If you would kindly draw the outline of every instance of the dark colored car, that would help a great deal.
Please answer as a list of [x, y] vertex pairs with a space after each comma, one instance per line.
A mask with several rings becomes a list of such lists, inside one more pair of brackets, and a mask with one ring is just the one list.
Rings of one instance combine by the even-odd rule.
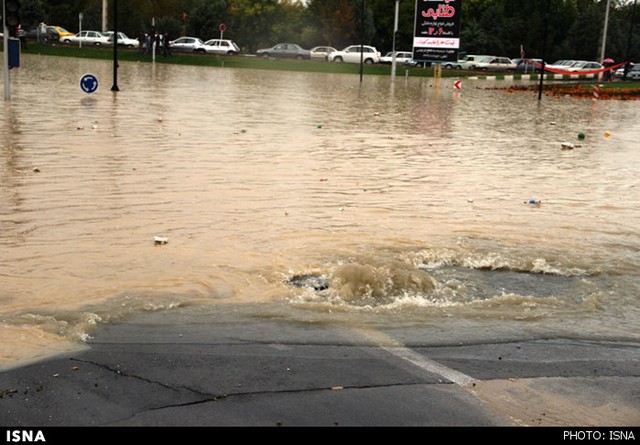
[[300, 46], [296, 44], [288, 43], [280, 43], [270, 48], [260, 49], [256, 52], [257, 55], [268, 58], [270, 57], [279, 58], [308, 59], [310, 59], [310, 51], [305, 49]]
[[61, 40], [62, 38], [72, 36], [75, 34], [59, 26], [46, 26], [46, 38], [48, 42], [56, 42]]
[[541, 67], [542, 59], [513, 59], [517, 64], [515, 71], [519, 73], [541, 73]]

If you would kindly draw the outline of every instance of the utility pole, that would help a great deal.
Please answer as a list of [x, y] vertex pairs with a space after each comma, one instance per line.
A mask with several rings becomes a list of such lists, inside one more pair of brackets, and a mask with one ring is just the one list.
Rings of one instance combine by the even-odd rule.
[[363, 80], [363, 62], [364, 56], [363, 51], [364, 51], [365, 23], [364, 15], [365, 13], [365, 0], [361, 0], [361, 34], [360, 57], [360, 84]]
[[599, 62], [600, 61], [602, 64], [605, 57], [606, 45], [607, 35], [609, 16], [610, 4], [611, 0], [607, 0], [605, 15], [604, 25], [603, 30], [602, 43]]
[[107, 27], [108, 7], [108, 0], [102, 0], [102, 32], [104, 33], [108, 31]]
[[392, 82], [395, 81], [396, 73], [396, 36], [398, 31], [399, 13], [399, 6], [400, 0], [395, 0], [395, 10], [394, 23], [392, 45], [392, 61], [391, 78]]

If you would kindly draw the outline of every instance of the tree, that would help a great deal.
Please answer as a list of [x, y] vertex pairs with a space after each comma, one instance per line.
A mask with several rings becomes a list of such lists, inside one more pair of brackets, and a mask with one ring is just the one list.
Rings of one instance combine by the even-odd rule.
[[[382, 51], [391, 50], [395, 9], [395, 0], [310, 0], [305, 3], [292, 0], [145, 0], [127, 1], [119, 0], [119, 29], [133, 35], [151, 30], [151, 20], [155, 17], [157, 30], [166, 30], [176, 36], [184, 32], [206, 39], [216, 35], [220, 21], [227, 25], [226, 33], [249, 52], [254, 52], [258, 47], [269, 46], [284, 40], [297, 42], [304, 46], [331, 45], [340, 48], [348, 45], [363, 43], [375, 46]], [[462, 0], [461, 51], [517, 57], [520, 45], [524, 46], [527, 57], [541, 58], [547, 1], [513, 0]], [[600, 52], [606, 0], [550, 0], [551, 12], [548, 18], [546, 60], [564, 58], [597, 59]], [[22, 14], [25, 26], [34, 26], [41, 20], [73, 30], [77, 28], [79, 11], [84, 13], [83, 28], [100, 28], [102, 0], [22, 0]], [[640, 22], [640, 12], [633, 17], [634, 4], [629, 0], [612, 0], [606, 51], [608, 56], [621, 61], [628, 56], [633, 60], [640, 58], [640, 24], [636, 25], [631, 35], [632, 19]], [[413, 47], [413, 40], [416, 0], [401, 0], [396, 49], [409, 50]], [[180, 21], [184, 12], [188, 17], [183, 26]], [[114, 0], [108, 0], [111, 8]], [[362, 5], [366, 7], [362, 17]]]
[[[367, 5], [371, 12], [375, 18], [375, 31], [372, 42], [377, 49], [384, 53], [391, 50], [393, 45], [393, 32], [395, 16], [395, 0], [367, 0]], [[415, 15], [415, 0], [401, 0], [399, 4], [399, 9], [398, 32], [396, 36], [396, 50], [411, 51], [413, 47], [413, 42]]]
[[327, 44], [341, 48], [354, 43], [358, 40], [360, 35], [358, 17], [356, 13], [357, 3], [363, 0], [311, 0], [308, 5], [309, 10], [317, 19], [317, 23]]
[[25, 28], [37, 26], [46, 16], [44, 8], [42, 4], [41, 0], [21, 0], [21, 12], [20, 14], [22, 19], [23, 25]]
[[219, 25], [225, 21], [227, 6], [226, 0], [197, 0], [190, 9], [188, 16], [188, 35], [199, 37], [206, 41], [207, 40], [214, 37], [218, 32]]
[[300, 3], [289, 0], [281, 0], [279, 7], [279, 12], [276, 16], [276, 20], [273, 25], [272, 30], [272, 37], [275, 42], [294, 42], [306, 47], [301, 40], [305, 23], [302, 19], [304, 15], [305, 6]]
[[237, 31], [238, 35], [242, 37], [241, 41], [246, 45], [248, 52], [254, 53], [261, 46], [270, 46], [274, 44], [272, 41], [272, 27], [277, 21], [277, 15], [279, 8], [279, 4], [277, 0], [231, 0], [229, 3], [229, 11], [231, 19], [231, 26]]

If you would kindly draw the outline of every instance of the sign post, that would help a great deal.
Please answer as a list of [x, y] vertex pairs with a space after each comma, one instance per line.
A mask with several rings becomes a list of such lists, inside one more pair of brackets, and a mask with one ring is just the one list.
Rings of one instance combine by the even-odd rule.
[[80, 80], [80, 86], [81, 90], [88, 94], [94, 94], [97, 90], [99, 85], [97, 77], [93, 74], [87, 73], [82, 76]]
[[440, 62], [457, 62], [460, 45], [460, 30], [462, 7], [462, 0], [416, 0], [416, 10], [413, 52], [413, 59], [417, 61], [442, 63]]
[[219, 27], [220, 33], [220, 37], [221, 41], [223, 39], [223, 35], [226, 29], [226, 25], [224, 23], [220, 23]]
[[119, 91], [118, 82], [118, 0], [114, 0], [113, 5], [113, 25], [114, 29], [113, 54], [113, 83], [111, 91], [115, 92]]

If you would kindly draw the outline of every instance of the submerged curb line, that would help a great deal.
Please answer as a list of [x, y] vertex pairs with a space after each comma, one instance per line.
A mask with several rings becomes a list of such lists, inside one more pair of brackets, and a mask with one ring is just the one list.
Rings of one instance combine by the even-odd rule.
[[[506, 75], [484, 76], [471, 76], [466, 79], [472, 80], [539, 80], [540, 76], [537, 74], [514, 74], [512, 75]], [[592, 79], [596, 79], [599, 77], [595, 74], [585, 75], [565, 75], [551, 74], [547, 73], [544, 80], [573, 80]]]

